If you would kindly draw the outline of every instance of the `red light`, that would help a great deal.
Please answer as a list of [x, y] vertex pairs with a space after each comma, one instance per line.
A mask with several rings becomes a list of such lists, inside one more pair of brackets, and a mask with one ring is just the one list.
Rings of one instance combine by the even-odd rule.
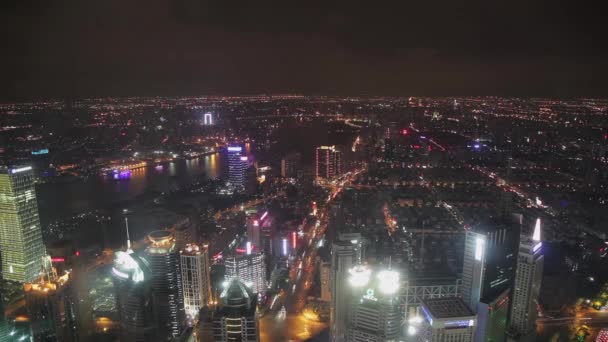
[[246, 249], [244, 248], [236, 248], [236, 252], [240, 254], [242, 254], [246, 253]]
[[78, 251], [76, 251], [75, 254], [76, 256], [80, 256], [80, 252]]
[[408, 130], [406, 129], [404, 129], [401, 131], [402, 135], [407, 135], [408, 134]]
[[420, 149], [421, 146], [419, 145], [413, 145], [413, 148], [416, 149]]
[[65, 258], [61, 257], [53, 257], [52, 259], [51, 257], [51, 262], [56, 263], [61, 262], [65, 262]]
[[293, 232], [292, 233], [292, 245], [293, 249], [296, 249], [297, 247], [297, 236], [295, 231]]

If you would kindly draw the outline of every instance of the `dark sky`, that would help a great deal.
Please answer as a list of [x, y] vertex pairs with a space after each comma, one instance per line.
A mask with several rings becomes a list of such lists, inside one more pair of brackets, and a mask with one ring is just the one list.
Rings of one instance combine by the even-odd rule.
[[84, 96], [288, 93], [366, 95], [507, 95], [530, 96], [608, 96], [608, 50], [604, 10], [589, 1], [521, 0], [380, 1], [270, 0], [2, 0], [0, 5], [3, 48], [0, 57], [1, 98], [79, 97]]

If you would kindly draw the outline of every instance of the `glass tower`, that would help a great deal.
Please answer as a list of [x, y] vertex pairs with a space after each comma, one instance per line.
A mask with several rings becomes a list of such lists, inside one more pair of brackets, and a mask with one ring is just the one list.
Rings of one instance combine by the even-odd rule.
[[2, 275], [4, 279], [23, 283], [35, 281], [44, 268], [46, 251], [42, 239], [36, 196], [33, 171], [31, 166], [12, 168], [0, 167], [0, 253]]

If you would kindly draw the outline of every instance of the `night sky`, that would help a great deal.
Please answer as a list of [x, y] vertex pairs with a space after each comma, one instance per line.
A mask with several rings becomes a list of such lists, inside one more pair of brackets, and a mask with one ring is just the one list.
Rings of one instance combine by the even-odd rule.
[[2, 0], [0, 5], [3, 48], [0, 58], [1, 99], [98, 96], [289, 93], [340, 95], [397, 95], [401, 96], [466, 95], [567, 96], [608, 96], [608, 49], [604, 11], [593, 3], [585, 1], [514, 0], [456, 1], [325, 1], [146, 0]]

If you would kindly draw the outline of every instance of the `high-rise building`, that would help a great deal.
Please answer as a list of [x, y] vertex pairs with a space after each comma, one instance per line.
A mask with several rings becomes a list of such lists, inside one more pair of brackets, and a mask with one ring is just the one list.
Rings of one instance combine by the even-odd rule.
[[242, 146], [227, 146], [228, 158], [228, 180], [230, 184], [235, 190], [240, 191], [244, 190], [245, 180], [245, 171], [248, 165], [248, 159], [243, 150]]
[[359, 250], [358, 245], [358, 241], [347, 241], [337, 240], [332, 246], [331, 279], [330, 285], [331, 293], [330, 320], [330, 336], [332, 336], [333, 341], [340, 342], [345, 340], [346, 334], [347, 315], [349, 308], [349, 303], [351, 296], [351, 289], [348, 283], [348, 272], [352, 267], [358, 263]]
[[256, 313], [257, 295], [252, 292], [250, 288], [237, 278], [231, 278], [219, 298], [219, 304], [216, 310], [209, 313], [213, 316], [209, 319], [205, 318], [203, 319], [212, 321], [213, 331], [213, 341], [222, 342], [234, 341], [247, 342], [259, 342], [259, 327]]
[[381, 270], [374, 272], [366, 266], [359, 265], [350, 269], [348, 282], [352, 292], [348, 315], [348, 321], [346, 329], [346, 342], [373, 342], [396, 341], [400, 338], [402, 317], [399, 298], [400, 277], [398, 272], [391, 270]]
[[335, 146], [321, 146], [316, 148], [315, 169], [317, 178], [323, 178], [328, 179], [340, 175], [342, 172], [342, 156], [341, 151], [337, 150]]
[[25, 283], [36, 281], [43, 269], [48, 268], [45, 261], [46, 254], [41, 232], [32, 167], [10, 168], [0, 167], [0, 257], [2, 265], [2, 279]]
[[263, 293], [267, 290], [266, 281], [266, 267], [264, 261], [264, 253], [252, 253], [250, 254], [235, 255], [226, 257], [225, 262], [226, 271], [225, 272], [225, 280], [229, 281], [233, 278], [237, 277], [248, 286], [249, 286], [254, 293]]
[[188, 244], [180, 251], [181, 277], [183, 288], [184, 307], [188, 322], [192, 322], [196, 317], [200, 309], [208, 304], [211, 300], [210, 270], [208, 250], [208, 245], [199, 246], [192, 244]]
[[517, 334], [526, 335], [534, 331], [537, 314], [537, 307], [542, 278], [544, 259], [542, 254], [541, 227], [541, 221], [537, 218], [532, 237], [522, 235], [519, 246], [519, 251], [517, 257], [517, 266], [512, 301], [512, 305], [509, 325]]
[[33, 341], [64, 341], [68, 342], [77, 340], [76, 327], [75, 301], [71, 287], [70, 275], [67, 273], [53, 280], [54, 279], [45, 279], [42, 275], [38, 282], [24, 284], [24, 290], [27, 314], [29, 318]]
[[120, 324], [120, 341], [130, 341], [145, 342], [154, 340], [157, 336], [156, 320], [155, 316], [152, 293], [151, 280], [151, 274], [147, 260], [135, 254], [130, 249], [126, 252], [120, 251], [115, 252], [115, 258], [112, 272], [116, 294], [116, 301]]
[[175, 245], [175, 241], [172, 233], [168, 231], [155, 231], [148, 234], [148, 238], [150, 245], [146, 248], [144, 256], [149, 265], [151, 273], [151, 284], [153, 295], [154, 310], [156, 315], [159, 340], [167, 340], [177, 336], [181, 333], [185, 318], [180, 270], [179, 265], [180, 257]]
[[330, 279], [331, 281], [331, 264], [327, 262], [321, 263], [320, 271], [321, 293], [321, 300], [328, 302], [332, 301], [331, 300]]
[[281, 177], [286, 178], [296, 178], [298, 172], [300, 168], [301, 158], [301, 154], [298, 152], [293, 152], [286, 155], [281, 161]]
[[418, 342], [474, 342], [476, 322], [476, 316], [461, 298], [442, 298], [426, 299], [422, 301], [421, 310], [424, 316], [421, 330], [418, 335]]
[[262, 248], [261, 243], [261, 237], [260, 233], [261, 229], [260, 224], [261, 224], [260, 219], [256, 216], [248, 218], [247, 223], [247, 237], [248, 241], [252, 243], [255, 247]]
[[506, 340], [508, 324], [508, 314], [510, 303], [510, 289], [507, 289], [501, 294], [497, 296], [492, 300], [486, 300], [482, 299], [478, 305], [477, 317], [478, 321], [475, 338], [475, 341], [484, 342], [503, 342]]
[[478, 226], [466, 232], [462, 285], [461, 291], [463, 300], [476, 313], [479, 300], [491, 301], [511, 286], [514, 276], [516, 238], [519, 230], [514, 226], [491, 223]]

